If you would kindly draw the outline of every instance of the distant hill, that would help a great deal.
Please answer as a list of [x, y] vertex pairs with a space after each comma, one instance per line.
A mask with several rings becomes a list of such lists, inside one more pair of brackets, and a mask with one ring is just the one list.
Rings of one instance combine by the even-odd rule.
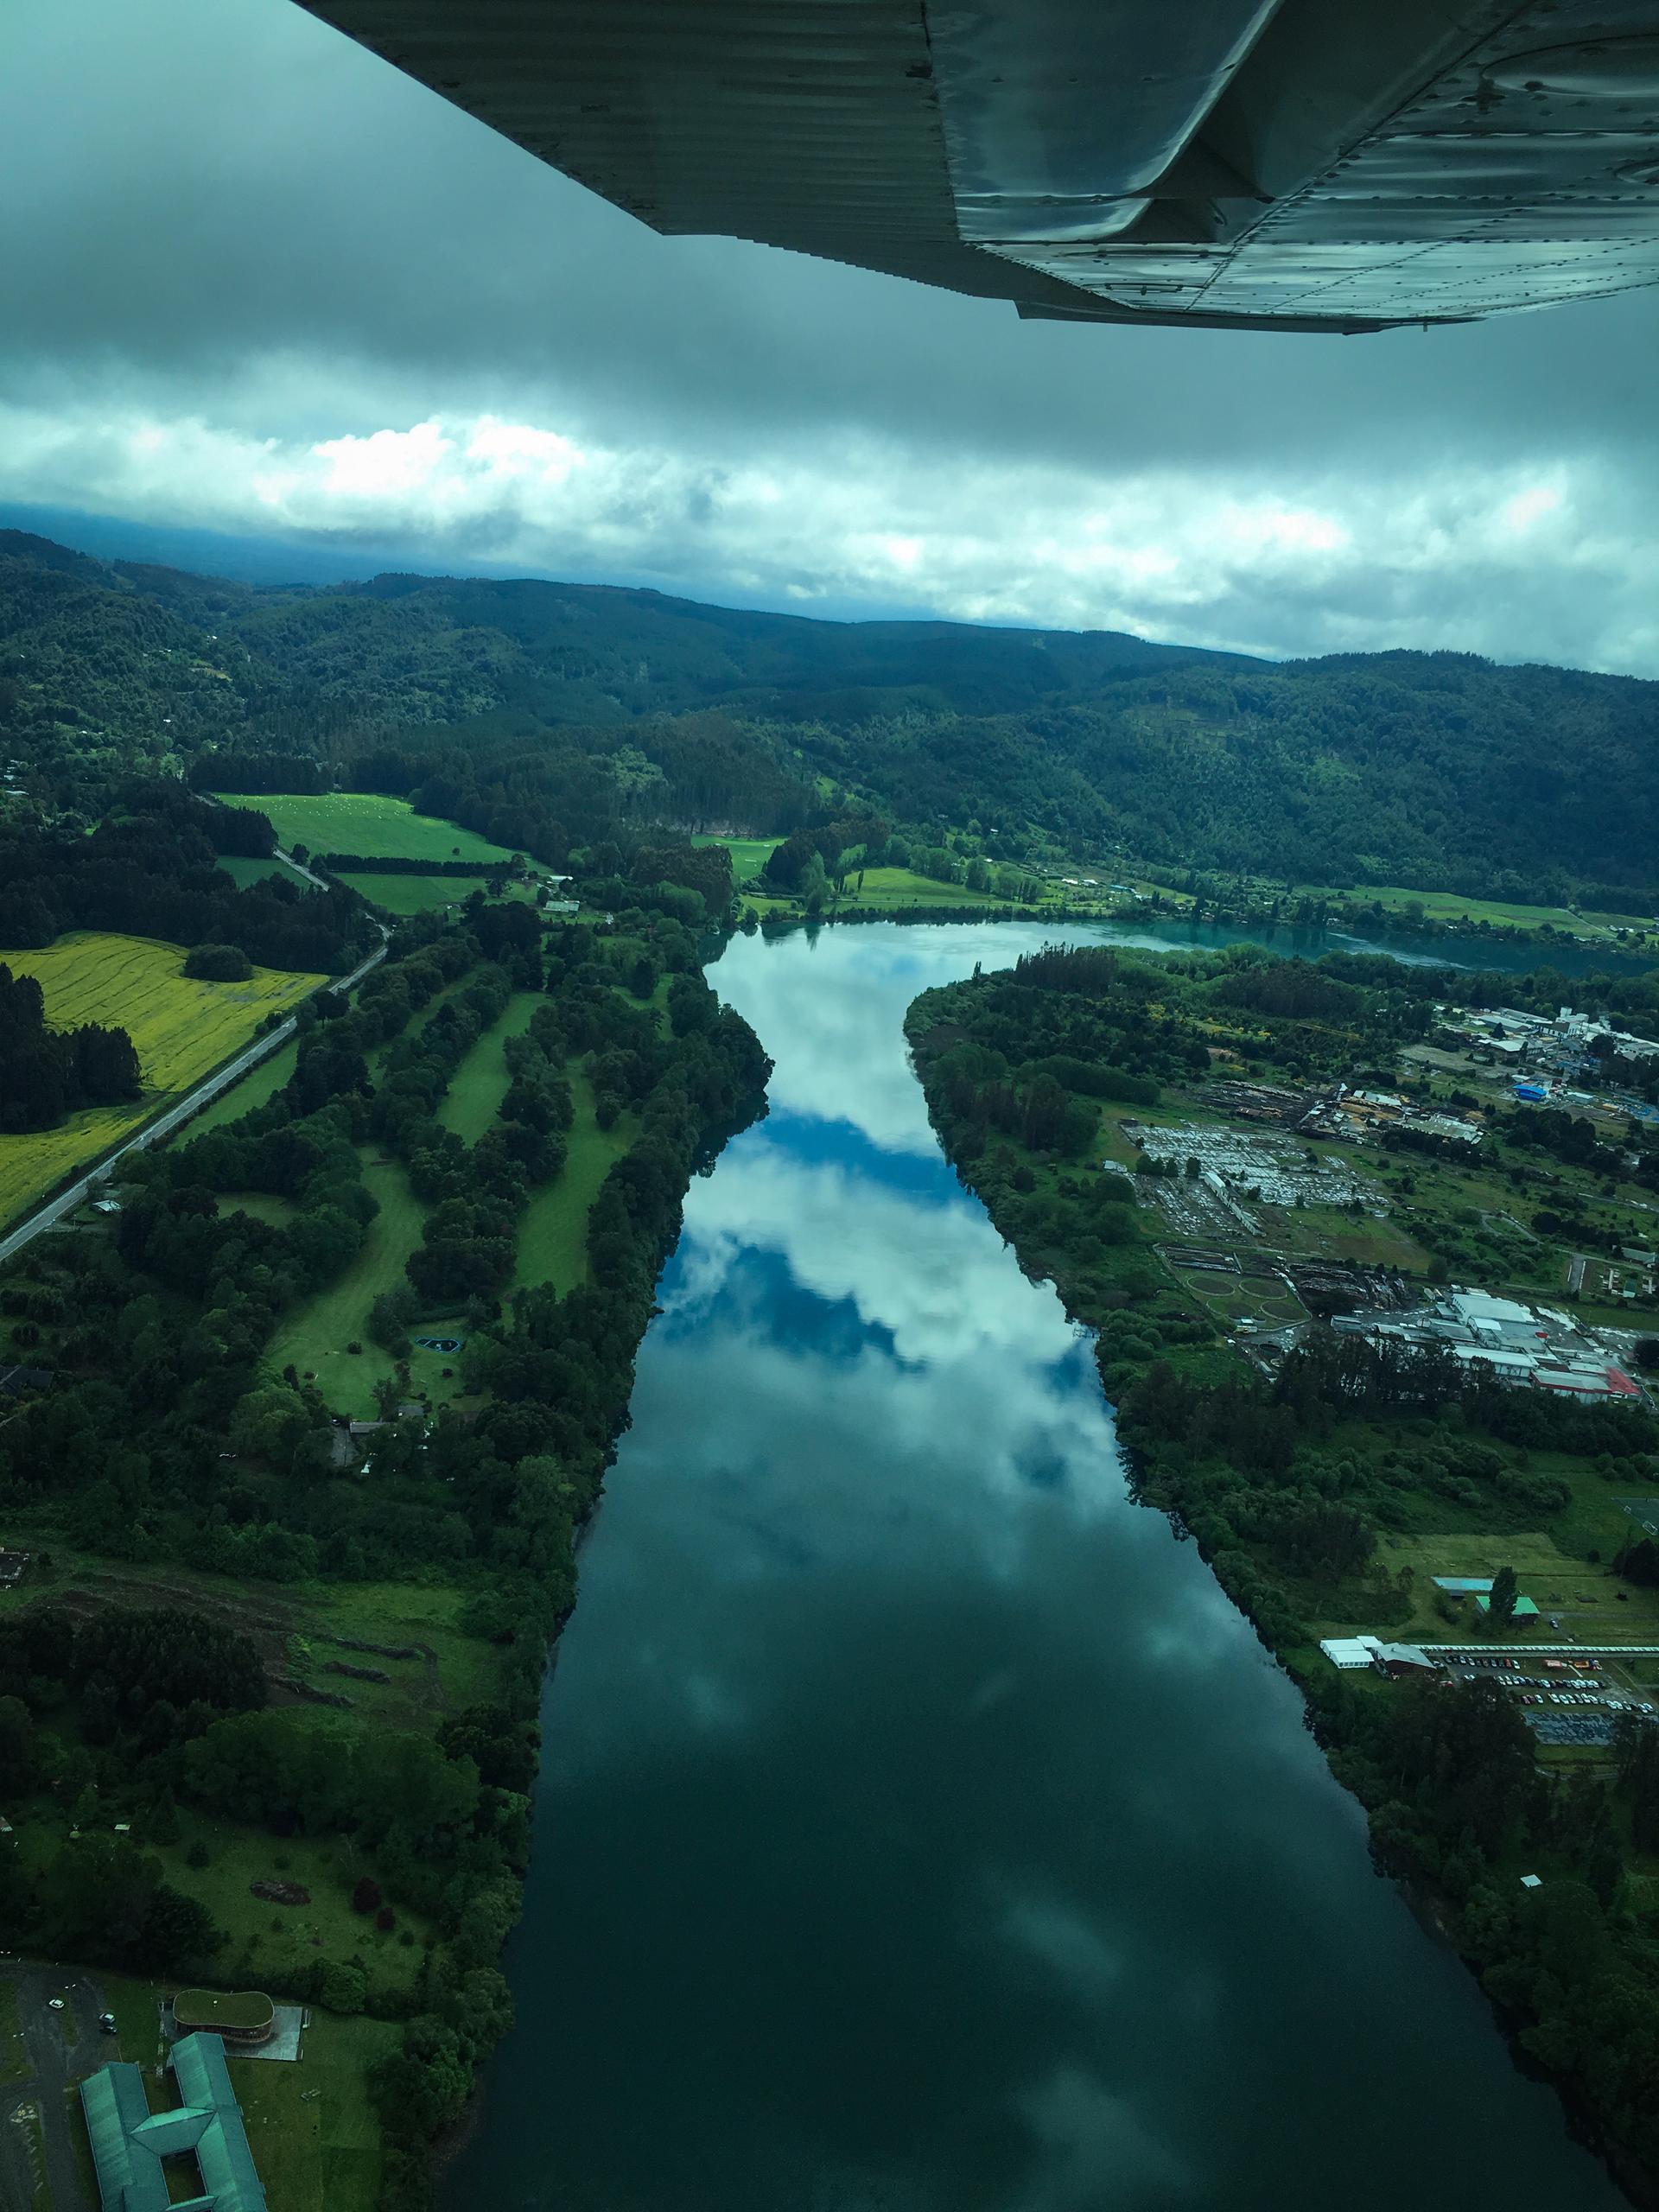
[[[730, 772], [701, 778], [708, 808], [765, 830], [820, 804], [858, 800], [910, 824], [967, 830], [1014, 857], [1040, 844], [1332, 883], [1376, 881], [1550, 900], [1593, 885], [1649, 898], [1659, 884], [1659, 684], [1550, 668], [1497, 666], [1470, 656], [1397, 652], [1274, 664], [1109, 632], [1038, 632], [935, 622], [831, 622], [703, 606], [645, 590], [537, 582], [382, 575], [366, 582], [271, 588], [82, 555], [22, 531], [0, 531], [0, 751], [47, 768], [184, 764], [203, 749], [308, 753], [335, 764], [388, 747], [468, 754], [467, 780], [487, 779], [488, 760], [579, 754], [613, 776], [622, 751], [640, 758], [640, 790], [669, 753], [683, 762], [692, 715], [701, 759], [726, 748]], [[684, 812], [690, 786], [671, 778], [662, 803]]]

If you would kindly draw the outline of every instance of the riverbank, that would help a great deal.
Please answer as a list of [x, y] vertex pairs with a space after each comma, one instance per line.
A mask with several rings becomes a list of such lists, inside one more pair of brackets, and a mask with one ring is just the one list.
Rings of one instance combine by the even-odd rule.
[[[8, 1277], [3, 1310], [53, 1386], [15, 1414], [0, 1444], [1, 1535], [22, 1569], [0, 1595], [0, 1692], [25, 1699], [20, 1775], [8, 1787], [0, 1939], [124, 1968], [250, 1986], [378, 2029], [321, 2040], [312, 2073], [355, 2068], [349, 2103], [374, 2106], [385, 2142], [331, 2176], [285, 2138], [277, 2164], [295, 2204], [344, 2212], [426, 2201], [431, 2155], [512, 2014], [496, 1961], [518, 1910], [547, 1650], [575, 1599], [575, 1550], [626, 1422], [633, 1359], [690, 1180], [731, 1129], [764, 1107], [765, 1056], [703, 981], [689, 933], [645, 912], [543, 932], [527, 908], [474, 916], [472, 939], [429, 918], [409, 925], [358, 1005], [307, 1025], [288, 1085], [245, 1115], [136, 1162], [113, 1235], [41, 1239]], [[207, 1345], [292, 1344], [221, 1399], [229, 1418], [191, 1450], [148, 1462], [164, 1352], [143, 1325], [159, 1298], [187, 1364]], [[241, 1687], [151, 1692], [137, 1668], [114, 1729], [86, 1692], [87, 1636], [177, 1642], [197, 1622]], [[558, 1281], [542, 1268], [501, 1308], [537, 1200], [569, 1174], [580, 1185], [580, 1222], [560, 1216]], [[127, 1494], [92, 1492], [52, 1440], [67, 1407], [83, 1408]], [[365, 1342], [384, 1366], [375, 1406], [348, 1436], [332, 1380], [367, 1366]], [[375, 1171], [401, 1177], [410, 1199], [377, 1259]], [[115, 1920], [75, 1904], [113, 1881], [137, 1885], [147, 1903]], [[67, 1757], [81, 1797], [58, 1786]]]
[[[1541, 1746], [1491, 1676], [1428, 1690], [1338, 1673], [1319, 1649], [1321, 1639], [1370, 1633], [1404, 1647], [1462, 1636], [1509, 1667], [1527, 1668], [1526, 1639], [1436, 1623], [1433, 1575], [1492, 1574], [1512, 1561], [1544, 1605], [1570, 1603], [1573, 1640], [1633, 1643], [1659, 1633], [1659, 1605], [1634, 1552], [1626, 1501], [1659, 1478], [1651, 1418], [1552, 1402], [1452, 1373], [1444, 1357], [1392, 1360], [1309, 1324], [1247, 1357], [1199, 1276], [1170, 1265], [1169, 1230], [1127, 1174], [1103, 1176], [1095, 1166], [1122, 1109], [1090, 1100], [1089, 1071], [1105, 1064], [1168, 1081], [1216, 1046], [1215, 1012], [1157, 969], [1085, 951], [1033, 969], [1021, 988], [993, 974], [918, 1000], [906, 1023], [934, 1125], [959, 1173], [1032, 1273], [1052, 1279], [1072, 1313], [1095, 1331], [1095, 1356], [1134, 1459], [1135, 1494], [1195, 1541], [1219, 1582], [1298, 1684], [1333, 1771], [1368, 1809], [1378, 1863], [1436, 1894], [1451, 1937], [1518, 2031], [1522, 2046], [1589, 2114], [1625, 2181], [1644, 2189], [1659, 2164], [1659, 2113], [1630, 2005], [1652, 2006], [1650, 1891], [1659, 1866], [1648, 1762], [1655, 1733], [1632, 1724], [1599, 1755]], [[1318, 1063], [1320, 1019], [1351, 1032], [1362, 1009], [1348, 984], [1319, 1002], [1316, 970], [1294, 1001], [1252, 969], [1253, 1056], [1270, 1075], [1276, 1058]], [[1154, 1118], [1179, 1147], [1183, 1107], [1167, 1096]], [[1220, 1265], [1237, 1234], [1220, 1229], [1205, 1238], [1204, 1264]], [[1256, 1282], [1244, 1294], [1259, 1315], [1265, 1292]]]
[[[1612, 2212], [1612, 2184], [1567, 2135], [1554, 2094], [1516, 2074], [1474, 1986], [1371, 1870], [1361, 1821], [1304, 1726], [1302, 1703], [1196, 1553], [1128, 1497], [1090, 1345], [944, 1163], [903, 1045], [903, 1012], [919, 992], [1036, 948], [1041, 927], [1002, 925], [734, 937], [709, 975], [773, 1058], [769, 1111], [696, 1181], [639, 1361], [629, 1426], [582, 1560], [582, 1592], [548, 1689], [526, 1912], [505, 1955], [519, 2017], [485, 2079], [479, 2125], [444, 2183], [444, 2201], [773, 2212], [780, 2202], [984, 2208], [1018, 2203], [1110, 2204], [1145, 2212], [1391, 2212], [1543, 2202]], [[1382, 2027], [1309, 2036], [1309, 2020]]]

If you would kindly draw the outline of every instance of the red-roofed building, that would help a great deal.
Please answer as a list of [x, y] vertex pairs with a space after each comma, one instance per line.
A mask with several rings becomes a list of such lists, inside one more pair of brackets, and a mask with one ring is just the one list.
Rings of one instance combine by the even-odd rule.
[[1541, 1366], [1535, 1368], [1533, 1379], [1538, 1386], [1588, 1400], [1639, 1399], [1643, 1394], [1638, 1384], [1621, 1370], [1613, 1366], [1551, 1369]]

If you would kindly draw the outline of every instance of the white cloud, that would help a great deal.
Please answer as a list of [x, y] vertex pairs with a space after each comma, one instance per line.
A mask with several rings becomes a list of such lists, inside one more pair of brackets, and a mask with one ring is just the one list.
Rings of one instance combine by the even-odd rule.
[[[276, 436], [199, 415], [0, 403], [0, 498], [167, 524], [323, 541], [344, 537], [420, 548], [435, 563], [637, 576], [672, 588], [798, 607], [905, 606], [956, 619], [1040, 626], [1117, 628], [1264, 652], [1440, 645], [1659, 673], [1659, 555], [1637, 486], [1601, 462], [1436, 469], [1403, 490], [1372, 477], [1299, 477], [1294, 467], [1102, 469], [982, 454], [948, 470], [907, 442], [848, 429], [802, 441], [781, 431], [730, 448], [716, 435], [654, 445], [601, 436], [578, 419], [529, 420], [487, 411]], [[334, 408], [363, 404], [341, 387]]]

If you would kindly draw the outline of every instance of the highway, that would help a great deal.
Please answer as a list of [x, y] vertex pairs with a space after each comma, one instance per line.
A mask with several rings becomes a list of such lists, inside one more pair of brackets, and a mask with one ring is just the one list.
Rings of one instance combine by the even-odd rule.
[[[105, 1182], [128, 1154], [149, 1147], [174, 1132], [205, 1105], [241, 1078], [296, 1033], [297, 1020], [290, 1016], [276, 1027], [259, 1036], [237, 1057], [203, 1080], [176, 1103], [152, 1119], [89, 1172], [35, 1211], [0, 1242], [0, 1263], [3, 1263], [35, 1237], [74, 1211], [97, 1186]], [[350, 990], [385, 957], [388, 930], [379, 924], [383, 943], [356, 969], [328, 988]]]

